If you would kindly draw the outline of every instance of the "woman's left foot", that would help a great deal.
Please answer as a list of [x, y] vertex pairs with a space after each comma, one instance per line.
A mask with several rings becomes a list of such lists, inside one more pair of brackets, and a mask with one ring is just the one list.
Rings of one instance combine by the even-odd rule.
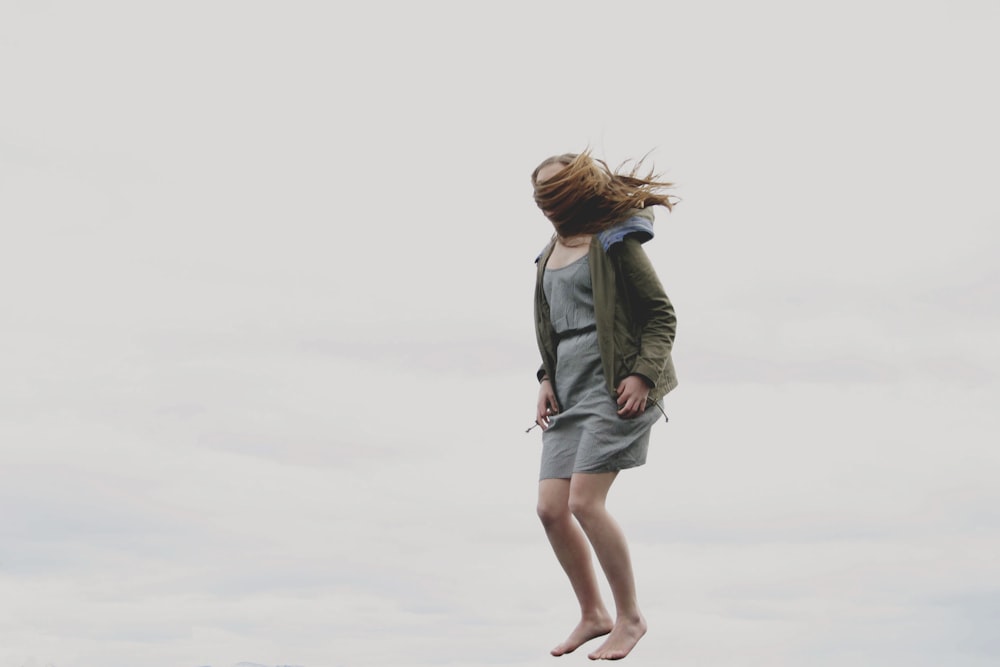
[[607, 639], [598, 649], [588, 655], [591, 660], [617, 660], [625, 658], [647, 631], [647, 626], [645, 620], [640, 614], [636, 617], [627, 619], [619, 618]]

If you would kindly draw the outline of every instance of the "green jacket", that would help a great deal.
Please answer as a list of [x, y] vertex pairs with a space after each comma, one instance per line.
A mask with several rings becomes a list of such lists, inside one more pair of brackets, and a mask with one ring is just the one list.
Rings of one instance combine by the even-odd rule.
[[[623, 378], [631, 374], [639, 374], [651, 384], [648, 402], [656, 402], [678, 384], [671, 354], [676, 328], [675, 313], [650, 261], [641, 246], [643, 241], [638, 234], [631, 234], [606, 249], [596, 234], [592, 240], [588, 255], [596, 315], [596, 330], [607, 388], [612, 399], [617, 399], [616, 387]], [[536, 377], [548, 376], [554, 383], [557, 352], [557, 336], [552, 326], [549, 309], [542, 285], [545, 266], [554, 247], [552, 241], [538, 258], [534, 306], [536, 337], [543, 362]], [[637, 213], [651, 221], [652, 211], [644, 210]]]

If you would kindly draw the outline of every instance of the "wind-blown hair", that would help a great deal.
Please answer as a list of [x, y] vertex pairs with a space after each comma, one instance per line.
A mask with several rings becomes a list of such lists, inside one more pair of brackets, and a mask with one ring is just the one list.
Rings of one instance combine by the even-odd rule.
[[[651, 170], [644, 176], [638, 174], [644, 160], [634, 161], [631, 169], [623, 173], [611, 170], [603, 160], [592, 158], [589, 150], [579, 154], [568, 153], [547, 158], [532, 172], [531, 179], [536, 203], [554, 226], [557, 234], [564, 237], [587, 233], [598, 233], [620, 221], [633, 209], [657, 205], [672, 209], [673, 203], [672, 196], [662, 191], [672, 187], [672, 183], [659, 180], [659, 176]], [[537, 178], [539, 171], [550, 164], [566, 165], [561, 172], [539, 184]]]

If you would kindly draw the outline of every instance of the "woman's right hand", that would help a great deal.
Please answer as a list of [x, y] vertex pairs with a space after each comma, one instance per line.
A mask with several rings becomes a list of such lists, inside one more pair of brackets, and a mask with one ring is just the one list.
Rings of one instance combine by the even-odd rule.
[[543, 431], [547, 429], [550, 423], [550, 418], [559, 412], [559, 408], [551, 380], [545, 378], [540, 383], [537, 403], [536, 408], [536, 418], [535, 423], [539, 425]]

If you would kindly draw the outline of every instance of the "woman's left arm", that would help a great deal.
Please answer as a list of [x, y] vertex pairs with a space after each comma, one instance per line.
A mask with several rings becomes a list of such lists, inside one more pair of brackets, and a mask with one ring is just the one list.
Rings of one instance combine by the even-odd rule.
[[654, 268], [637, 238], [626, 238], [614, 248], [619, 252], [619, 269], [622, 273], [635, 320], [641, 331], [640, 349], [631, 372], [641, 376], [654, 386], [669, 358], [676, 332], [676, 318], [673, 307], [662, 286]]

